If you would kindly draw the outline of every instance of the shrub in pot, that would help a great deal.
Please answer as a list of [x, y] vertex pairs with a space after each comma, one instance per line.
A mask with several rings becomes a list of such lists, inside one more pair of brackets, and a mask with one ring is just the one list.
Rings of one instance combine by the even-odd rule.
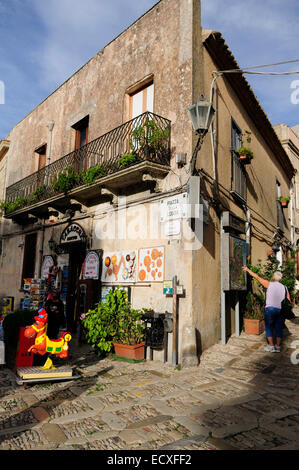
[[117, 345], [120, 344], [122, 350], [125, 344], [130, 345], [129, 349], [138, 350], [140, 354], [144, 357], [144, 325], [141, 319], [143, 312], [132, 308], [130, 302], [127, 301], [127, 292], [123, 289], [117, 289], [110, 291], [107, 295], [104, 302], [99, 302], [94, 309], [88, 311], [82, 321], [85, 331], [87, 341], [92, 344], [96, 351], [100, 355], [110, 352], [113, 346], [117, 355], [123, 356], [122, 352], [120, 353]]
[[287, 208], [289, 204], [290, 200], [290, 197], [280, 197], [279, 199], [280, 203], [283, 208]]

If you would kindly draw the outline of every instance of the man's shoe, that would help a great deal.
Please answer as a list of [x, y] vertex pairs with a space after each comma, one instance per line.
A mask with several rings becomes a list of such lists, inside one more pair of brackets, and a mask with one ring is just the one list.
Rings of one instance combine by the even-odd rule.
[[281, 351], [281, 350], [280, 346], [275, 345], [275, 351], [276, 353], [280, 353]]

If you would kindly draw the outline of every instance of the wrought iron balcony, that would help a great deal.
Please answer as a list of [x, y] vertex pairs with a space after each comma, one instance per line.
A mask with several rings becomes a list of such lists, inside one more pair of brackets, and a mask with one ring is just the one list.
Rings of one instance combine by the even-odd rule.
[[57, 160], [38, 171], [7, 187], [4, 207], [6, 216], [10, 215], [52, 198], [57, 195], [63, 195], [85, 186], [90, 186], [103, 179], [121, 172], [122, 174], [132, 167], [136, 167], [148, 162], [164, 168], [170, 166], [170, 140], [171, 124], [169, 120], [152, 113], [147, 112], [127, 122], [96, 139], [84, 146]]

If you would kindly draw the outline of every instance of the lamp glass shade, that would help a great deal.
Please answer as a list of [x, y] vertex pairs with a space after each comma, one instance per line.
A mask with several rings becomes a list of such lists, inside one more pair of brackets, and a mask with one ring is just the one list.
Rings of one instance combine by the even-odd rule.
[[207, 132], [209, 128], [215, 113], [215, 111], [211, 103], [206, 100], [202, 94], [198, 101], [190, 107], [188, 109], [189, 114], [195, 133], [203, 133]]
[[51, 251], [55, 251], [56, 245], [56, 244], [55, 240], [51, 237], [48, 242], [49, 247]]

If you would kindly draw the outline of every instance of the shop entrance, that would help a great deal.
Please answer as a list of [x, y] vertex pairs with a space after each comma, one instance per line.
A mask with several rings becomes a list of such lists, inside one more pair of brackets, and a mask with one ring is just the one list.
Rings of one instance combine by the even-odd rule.
[[81, 272], [83, 263], [86, 255], [86, 251], [85, 247], [81, 247], [71, 248], [69, 252], [69, 266], [67, 287], [66, 310], [66, 314], [67, 330], [75, 334], [77, 327], [77, 323], [76, 319], [77, 313], [77, 298], [78, 281], [80, 277]]

